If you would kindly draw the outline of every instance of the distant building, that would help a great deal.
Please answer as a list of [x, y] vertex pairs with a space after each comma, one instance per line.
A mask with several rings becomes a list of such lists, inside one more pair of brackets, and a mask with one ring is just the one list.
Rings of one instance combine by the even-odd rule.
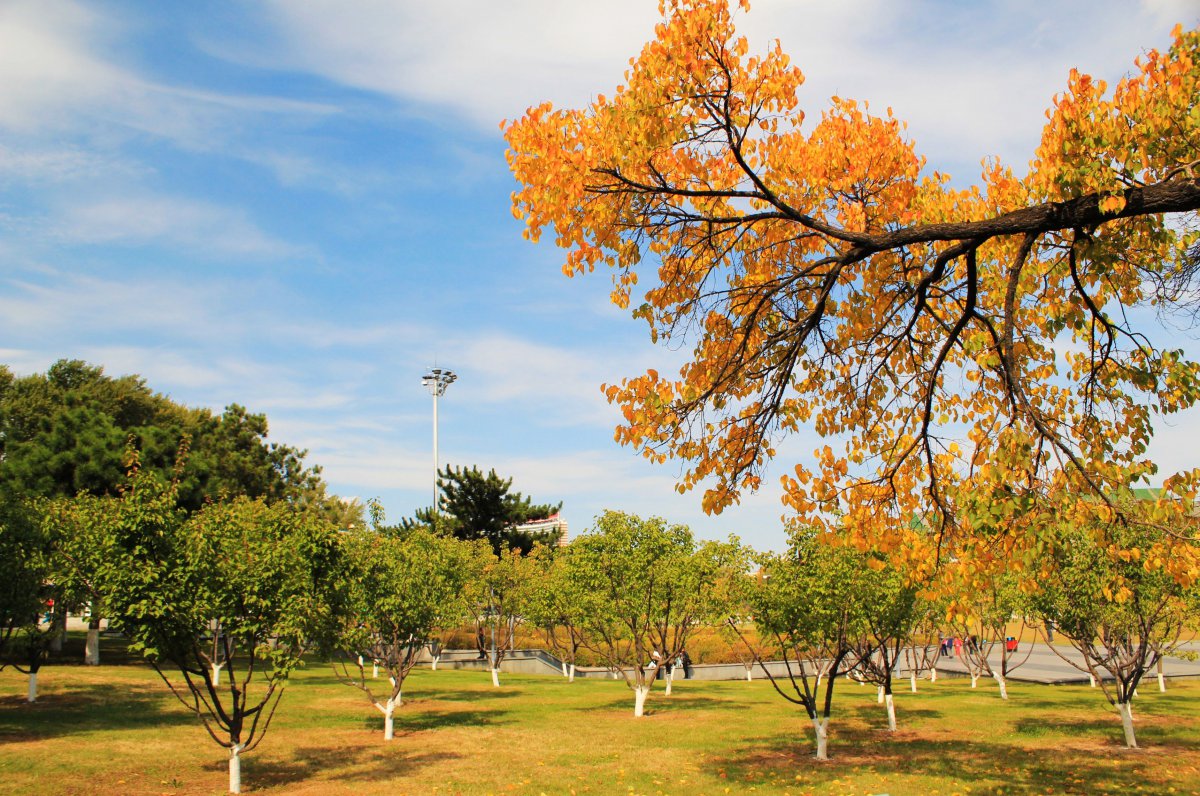
[[565, 546], [568, 541], [568, 522], [562, 518], [560, 513], [556, 513], [544, 519], [536, 520], [516, 526], [516, 531], [540, 534], [556, 534], [555, 546], [560, 547]]

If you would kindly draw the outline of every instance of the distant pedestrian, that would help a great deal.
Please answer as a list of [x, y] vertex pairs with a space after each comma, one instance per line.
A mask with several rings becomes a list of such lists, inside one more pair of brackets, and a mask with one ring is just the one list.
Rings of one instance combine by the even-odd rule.
[[684, 670], [685, 679], [692, 679], [693, 671], [692, 661], [687, 651], [683, 650], [680, 657], [681, 657], [682, 666]]
[[953, 641], [954, 655], [959, 658], [963, 657], [962, 656], [963, 646], [963, 639], [960, 637], [954, 637]]

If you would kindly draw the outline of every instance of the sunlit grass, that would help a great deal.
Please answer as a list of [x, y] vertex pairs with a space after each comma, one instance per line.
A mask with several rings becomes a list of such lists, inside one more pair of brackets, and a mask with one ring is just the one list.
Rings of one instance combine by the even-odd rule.
[[[896, 699], [900, 730], [892, 736], [871, 688], [839, 683], [827, 764], [814, 761], [810, 728], [800, 711], [777, 697], [766, 682], [678, 683], [670, 699], [656, 687], [643, 720], [632, 718], [632, 695], [621, 682], [582, 680], [571, 684], [554, 677], [506, 675], [496, 690], [485, 672], [418, 670], [407, 685], [393, 743], [383, 742], [381, 717], [359, 692], [336, 682], [327, 666], [315, 662], [294, 676], [266, 741], [245, 759], [243, 778], [246, 792], [289, 794], [569, 793], [708, 794], [738, 793], [845, 794], [1056, 793], [1197, 793], [1200, 789], [1200, 681], [1172, 681], [1165, 695], [1146, 687], [1134, 708], [1142, 750], [1124, 750], [1119, 721], [1096, 689], [1010, 684], [1011, 700], [1001, 701], [993, 688], [971, 689], [967, 680], [922, 681], [917, 695], [898, 683]], [[24, 704], [25, 680], [11, 670], [0, 673], [0, 791], [15, 794], [217, 794], [225, 787], [225, 756], [144, 665], [128, 664], [97, 668], [54, 666], [43, 670], [41, 701]]]

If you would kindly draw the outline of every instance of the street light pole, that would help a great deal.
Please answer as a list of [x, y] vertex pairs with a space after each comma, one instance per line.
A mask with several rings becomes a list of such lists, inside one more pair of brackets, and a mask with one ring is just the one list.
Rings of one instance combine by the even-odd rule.
[[434, 466], [433, 495], [433, 513], [435, 529], [439, 515], [438, 498], [438, 470], [439, 466], [438, 447], [438, 398], [445, 393], [447, 387], [457, 379], [457, 375], [449, 370], [434, 367], [422, 380], [422, 384], [429, 389], [433, 397], [433, 462]]

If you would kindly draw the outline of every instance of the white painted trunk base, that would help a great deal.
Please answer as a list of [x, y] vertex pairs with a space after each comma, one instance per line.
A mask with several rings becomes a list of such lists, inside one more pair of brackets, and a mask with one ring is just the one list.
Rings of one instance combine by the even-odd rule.
[[1126, 746], [1129, 748], [1137, 748], [1137, 745], [1134, 730], [1131, 703], [1126, 702], [1124, 703], [1118, 703], [1117, 707], [1121, 717], [1125, 736]]
[[390, 698], [385, 704], [375, 703], [375, 707], [380, 710], [384, 717], [384, 741], [392, 741], [394, 737], [394, 712], [397, 702]]
[[650, 689], [648, 685], [634, 687], [635, 698], [634, 717], [640, 717], [644, 716], [644, 711], [646, 699]]
[[499, 674], [499, 668], [493, 668], [489, 671], [491, 671], [492, 682], [495, 687], [500, 687]]
[[1006, 686], [1006, 680], [1002, 675], [998, 674], [993, 675], [997, 682], [1001, 698], [1007, 700], [1008, 696]]
[[1157, 677], [1159, 689], [1160, 692], [1164, 692], [1167, 690], [1165, 686], [1165, 681], [1163, 673], [1161, 671], [1157, 673]]
[[213, 664], [212, 669], [212, 680], [214, 686], [220, 686], [220, 674], [223, 664]]
[[576, 672], [576, 668], [575, 664], [570, 664], [569, 667], [568, 678], [568, 682], [573, 683], [575, 676]]
[[563, 677], [568, 677], [568, 665], [566, 661], [560, 661], [560, 665]]
[[241, 777], [240, 754], [241, 744], [235, 744], [230, 749], [229, 774], [229, 792], [236, 794], [241, 793]]
[[670, 696], [672, 692], [673, 676], [673, 672], [668, 671], [664, 673], [665, 687], [664, 696]]
[[431, 670], [436, 672], [438, 664], [440, 659], [440, 655], [433, 655], [431, 661]]
[[885, 700], [885, 696], [884, 689], [881, 685], [877, 689], [877, 704], [884, 704]]
[[38, 672], [34, 671], [29, 674], [28, 679], [27, 702], [32, 703], [36, 702], [37, 694], [37, 684]]
[[978, 676], [976, 673], [971, 673], [971, 688], [977, 688]]
[[89, 628], [87, 631], [87, 637], [85, 649], [84, 665], [98, 666], [100, 663], [99, 640], [99, 628]]
[[812, 719], [816, 741], [816, 759], [821, 760], [828, 760], [827, 750], [828, 732], [828, 718], [818, 718]]
[[888, 728], [890, 732], [895, 732], [897, 728], [896, 721], [896, 716], [893, 697], [893, 694], [886, 694], [885, 698], [888, 720]]
[[1090, 687], [1095, 688], [1097, 684], [1096, 683], [1096, 679], [1093, 675], [1089, 673], [1088, 678], [1089, 676], [1089, 681]]
[[373, 662], [373, 673], [372, 675], [373, 679], [377, 679], [379, 674], [378, 662]]
[[910, 673], [910, 690], [913, 694], [917, 692], [917, 675], [915, 670]]
[[746, 678], [747, 682], [753, 682], [753, 671], [752, 667], [746, 667]]
[[938, 671], [937, 671], [936, 667], [930, 669], [930, 683], [936, 683]]

